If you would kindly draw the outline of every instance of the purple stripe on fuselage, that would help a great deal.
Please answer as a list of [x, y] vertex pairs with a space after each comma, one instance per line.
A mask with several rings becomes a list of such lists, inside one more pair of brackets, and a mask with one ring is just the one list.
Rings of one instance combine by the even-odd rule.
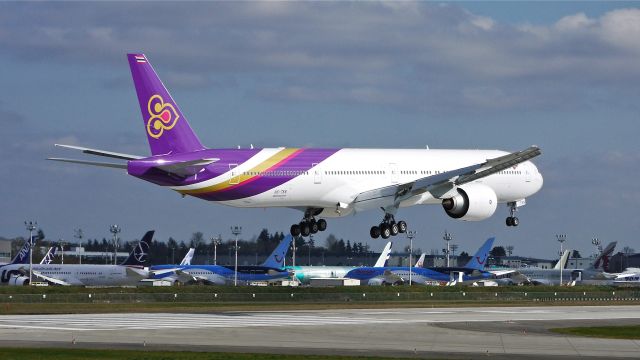
[[[231, 165], [239, 165], [247, 161], [260, 152], [260, 149], [210, 149], [201, 151], [171, 155], [154, 156], [137, 160], [132, 160], [128, 162], [128, 174], [156, 184], [164, 186], [178, 186], [189, 185], [205, 181], [216, 177], [229, 171]], [[186, 177], [177, 177], [155, 168], [157, 166], [163, 163], [183, 162], [193, 160], [215, 158], [219, 160], [210, 165], [206, 166], [203, 171], [197, 173], [197, 175]]]
[[[194, 195], [200, 198], [212, 201], [226, 201], [239, 199], [254, 196], [277, 187], [299, 176], [297, 175], [277, 175], [275, 176], [261, 176], [256, 180], [225, 190], [209, 193], [205, 193]], [[271, 170], [285, 173], [289, 172], [298, 173], [307, 171], [315, 165], [320, 163], [336, 153], [340, 149], [303, 149], [299, 153], [275, 167]]]

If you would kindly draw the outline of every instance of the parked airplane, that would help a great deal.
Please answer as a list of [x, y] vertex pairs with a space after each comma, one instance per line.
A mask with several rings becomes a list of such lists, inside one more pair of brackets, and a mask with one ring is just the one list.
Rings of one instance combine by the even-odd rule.
[[[142, 268], [146, 261], [149, 248], [154, 231], [148, 231], [133, 250], [127, 259], [121, 265], [70, 264], [34, 264], [32, 268], [33, 278], [48, 282], [52, 284], [61, 285], [104, 286], [113, 286], [136, 285], [142, 279], [148, 277], [148, 271]], [[4, 285], [29, 285], [29, 264], [13, 264], [3, 266], [1, 280]]]
[[[31, 242], [26, 241], [23, 245], [13, 258], [10, 263], [0, 264], [0, 279], [2, 283], [11, 281], [11, 273], [9, 273], [8, 268], [9, 266], [14, 265], [20, 264], [25, 265], [23, 264], [29, 265], [29, 253], [31, 246]], [[36, 240], [31, 240], [34, 242]]]
[[452, 218], [469, 221], [480, 221], [492, 216], [499, 203], [506, 203], [511, 211], [506, 226], [517, 226], [520, 220], [514, 215], [518, 208], [526, 203], [525, 199], [539, 191], [543, 184], [542, 176], [530, 159], [541, 154], [537, 145], [514, 153], [492, 150], [330, 149], [295, 148], [233, 149], [206, 149], [190, 127], [185, 116], [162, 83], [144, 54], [127, 54], [152, 155], [148, 157], [67, 145], [55, 145], [81, 151], [86, 154], [126, 160], [126, 163], [110, 163], [62, 158], [48, 158], [52, 160], [124, 169], [131, 175], [187, 195], [236, 207], [287, 207], [303, 211], [302, 221], [291, 226], [290, 234], [307, 236], [327, 228], [326, 218], [340, 217], [370, 209], [383, 209], [384, 215], [381, 222], [371, 227], [370, 237], [385, 239], [406, 231], [407, 222], [395, 220], [399, 207], [427, 204], [441, 204], [446, 214]]
[[[224, 265], [156, 265], [150, 267], [150, 272], [152, 279], [168, 281], [172, 283], [201, 283], [217, 285], [234, 284], [235, 276], [235, 267], [232, 265], [228, 266]], [[261, 281], [270, 281], [290, 277], [290, 271], [283, 269], [285, 256], [291, 243], [293, 236], [287, 235], [260, 266], [237, 266], [237, 283], [247, 285], [252, 282]]]
[[[301, 284], [308, 284], [312, 278], [344, 278], [347, 273], [358, 267], [352, 266], [286, 266], [287, 270], [293, 271], [295, 277]], [[382, 267], [386, 266], [386, 263], [389, 258], [391, 251], [392, 243], [390, 240], [381, 253], [373, 267]]]
[[414, 283], [428, 285], [436, 283], [446, 283], [450, 285], [487, 278], [492, 276], [492, 274], [484, 271], [484, 267], [495, 238], [489, 238], [479, 249], [464, 267], [422, 268], [417, 267], [413, 268], [405, 267], [361, 267], [350, 271], [344, 277], [362, 280], [360, 284], [377, 285], [390, 285], [401, 284], [409, 281], [409, 273], [411, 273], [411, 281]]
[[[614, 250], [617, 243], [612, 241], [603, 250], [586, 269], [565, 269], [570, 250], [566, 250], [561, 258], [553, 269], [526, 268], [526, 267], [515, 269], [495, 270], [491, 272], [498, 277], [504, 277], [507, 273], [512, 282], [516, 284], [551, 285], [570, 284], [579, 282], [586, 284], [602, 285], [611, 283], [615, 275], [606, 273], [604, 269], [608, 264], [608, 258]], [[561, 280], [561, 267], [562, 269], [562, 283]]]

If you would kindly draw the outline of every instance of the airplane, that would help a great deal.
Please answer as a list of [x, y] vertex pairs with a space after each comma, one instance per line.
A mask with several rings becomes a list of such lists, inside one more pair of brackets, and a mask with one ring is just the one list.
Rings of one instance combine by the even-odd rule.
[[[199, 283], [218, 285], [232, 284], [236, 278], [235, 267], [231, 265], [154, 265], [149, 268], [151, 278], [146, 280], [161, 280], [168, 281], [174, 284]], [[247, 285], [257, 281], [271, 281], [289, 277], [291, 274], [288, 270], [284, 269], [284, 259], [293, 238], [291, 235], [287, 235], [261, 265], [257, 266], [237, 266], [237, 283]]]
[[[32, 269], [33, 277], [55, 285], [108, 286], [115, 286], [136, 285], [142, 279], [148, 277], [148, 271], [143, 268], [146, 261], [149, 248], [155, 231], [148, 231], [132, 251], [127, 259], [119, 265], [73, 264], [33, 264]], [[2, 266], [0, 279], [3, 285], [29, 285], [29, 268], [28, 264], [21, 263]]]
[[492, 237], [486, 240], [473, 257], [468, 262], [464, 267], [423, 268], [419, 267], [412, 268], [406, 267], [362, 267], [352, 270], [345, 275], [346, 278], [359, 279], [364, 286], [364, 281], [368, 285], [398, 285], [409, 281], [409, 273], [411, 273], [411, 282], [418, 284], [429, 285], [443, 283], [451, 285], [492, 277], [491, 273], [484, 271], [485, 265], [495, 238]]
[[[610, 274], [605, 271], [608, 265], [609, 257], [614, 250], [617, 242], [610, 242], [586, 269], [565, 269], [568, 258], [571, 251], [566, 249], [561, 258], [553, 269], [543, 269], [532, 267], [525, 267], [516, 269], [494, 270], [490, 271], [497, 277], [502, 278], [505, 283], [518, 284], [549, 285], [561, 285], [561, 267], [562, 269], [562, 284], [574, 284], [578, 282], [585, 284], [601, 285], [610, 284], [615, 276], [615, 274]], [[508, 278], [504, 276], [508, 274]]]
[[[308, 284], [312, 278], [344, 278], [347, 273], [358, 267], [354, 266], [287, 266], [286, 269], [293, 272], [296, 279], [303, 284]], [[389, 259], [392, 245], [392, 241], [389, 240], [373, 267], [383, 267], [386, 265], [386, 261]]]
[[396, 219], [398, 208], [426, 204], [441, 204], [447, 216], [464, 221], [481, 221], [493, 215], [499, 203], [506, 203], [509, 208], [506, 226], [518, 226], [519, 220], [515, 215], [518, 208], [526, 204], [526, 198], [538, 192], [543, 184], [543, 177], [530, 159], [542, 154], [538, 146], [511, 153], [495, 150], [374, 149], [286, 148], [209, 149], [202, 145], [186, 118], [161, 81], [144, 54], [128, 54], [128, 59], [152, 156], [139, 156], [70, 145], [54, 144], [87, 154], [123, 160], [127, 162], [103, 162], [64, 158], [52, 158], [48, 160], [123, 169], [130, 175], [175, 191], [183, 196], [192, 196], [230, 206], [254, 208], [284, 207], [302, 210], [303, 220], [290, 226], [291, 236], [306, 236], [327, 229], [327, 218], [343, 217], [369, 209], [382, 209], [384, 215], [380, 223], [372, 226], [369, 233], [372, 238], [388, 238], [407, 231], [407, 222]]

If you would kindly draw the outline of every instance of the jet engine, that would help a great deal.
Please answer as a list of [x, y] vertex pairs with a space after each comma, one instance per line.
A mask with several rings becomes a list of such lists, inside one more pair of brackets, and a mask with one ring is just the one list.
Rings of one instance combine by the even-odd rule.
[[27, 276], [14, 275], [9, 278], [8, 285], [11, 286], [24, 286], [29, 285], [29, 277]]
[[485, 185], [476, 183], [464, 185], [456, 188], [457, 194], [452, 197], [443, 199], [442, 204], [445, 211], [450, 217], [467, 221], [478, 221], [483, 220], [493, 215], [497, 207], [497, 197], [493, 189]]

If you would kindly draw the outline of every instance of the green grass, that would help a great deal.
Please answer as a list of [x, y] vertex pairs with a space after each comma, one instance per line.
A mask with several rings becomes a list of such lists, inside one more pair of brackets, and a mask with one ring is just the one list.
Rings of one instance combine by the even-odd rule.
[[384, 360], [393, 358], [371, 357], [332, 356], [298, 355], [266, 354], [256, 354], [201, 352], [195, 352], [145, 351], [125, 350], [81, 349], [37, 348], [0, 348], [0, 359], [7, 360], [80, 360], [88, 359], [95, 360], [255, 360], [259, 359], [270, 360], [292, 360], [296, 359], [315, 360], [323, 359], [334, 360], [364, 360], [369, 359], [374, 360]]
[[553, 328], [550, 331], [561, 334], [582, 336], [604, 338], [621, 339], [640, 339], [640, 325], [631, 325], [629, 326], [613, 326], [591, 327], [581, 327]]

